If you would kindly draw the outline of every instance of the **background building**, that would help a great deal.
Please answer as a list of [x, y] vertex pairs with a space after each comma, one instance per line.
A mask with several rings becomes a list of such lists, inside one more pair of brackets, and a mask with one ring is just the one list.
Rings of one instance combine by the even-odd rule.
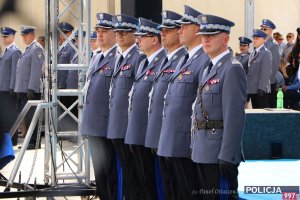
[[[236, 26], [232, 29], [231, 40], [229, 44], [235, 52], [238, 51], [238, 37], [241, 36], [246, 35], [246, 21], [246, 3], [253, 3], [254, 7], [254, 17], [253, 19], [254, 27], [259, 27], [263, 18], [267, 18], [274, 22], [277, 27], [276, 32], [278, 31], [285, 36], [289, 32], [296, 33], [296, 28], [300, 26], [300, 0], [274, 0], [270, 1], [258, 0], [224, 0], [220, 1], [214, 0], [91, 0], [91, 18], [92, 30], [96, 21], [95, 13], [102, 12], [108, 12], [112, 14], [117, 14], [122, 13], [132, 15], [139, 17], [151, 18], [155, 21], [160, 21], [160, 14], [161, 10], [172, 10], [181, 14], [185, 11], [183, 5], [188, 5], [204, 13], [222, 16], [235, 22]], [[19, 25], [23, 24], [37, 26], [37, 36], [45, 34], [44, 27], [47, 20], [45, 14], [45, 0], [15, 0], [15, 11], [13, 12], [6, 13], [0, 16], [0, 26], [9, 26], [18, 30]], [[70, 13], [67, 13], [62, 19], [71, 23], [75, 20]], [[17, 33], [16, 42], [23, 50], [24, 46], [19, 35]], [[76, 0], [72, 8], [75, 14], [76, 12], [78, 3]], [[4, 3], [8, 0], [0, 0], [0, 8]], [[67, 3], [71, 2], [71, 0], [63, 0]], [[60, 1], [60, 7], [63, 8], [64, 6]]]

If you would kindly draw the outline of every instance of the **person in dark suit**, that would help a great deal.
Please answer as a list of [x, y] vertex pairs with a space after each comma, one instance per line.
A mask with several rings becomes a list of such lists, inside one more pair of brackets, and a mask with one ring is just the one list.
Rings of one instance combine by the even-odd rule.
[[200, 199], [199, 195], [193, 194], [193, 190], [195, 190], [199, 187], [199, 183], [195, 176], [196, 172], [196, 165], [191, 161], [190, 156], [192, 106], [197, 94], [199, 72], [204, 64], [209, 60], [208, 56], [203, 52], [201, 36], [197, 34], [199, 30], [199, 25], [196, 17], [202, 13], [188, 6], [185, 6], [185, 12], [182, 18], [176, 23], [180, 23], [181, 27], [178, 32], [179, 34], [180, 42], [188, 48], [188, 52], [179, 63], [170, 79], [170, 82], [166, 93], [163, 111], [162, 123], [157, 154], [162, 157], [161, 160], [161, 165], [164, 161], [166, 165], [170, 165], [174, 170], [172, 176], [177, 184], [177, 199]]
[[96, 188], [97, 194], [101, 200], [117, 200], [117, 180], [116, 155], [111, 140], [107, 140], [107, 132], [109, 113], [109, 93], [111, 80], [115, 65], [117, 54], [117, 48], [115, 36], [113, 30], [114, 26], [112, 20], [113, 16], [107, 13], [98, 13], [97, 16], [98, 22], [96, 26], [96, 30], [102, 52], [94, 59], [92, 70], [90, 74], [90, 82], [88, 86], [85, 102], [83, 108], [82, 120], [80, 126], [80, 132], [82, 136], [87, 137], [91, 153], [94, 168], [97, 190]]
[[255, 50], [250, 54], [249, 63], [249, 67], [247, 77], [247, 83], [248, 87], [247, 91], [248, 97], [248, 102], [251, 98], [252, 108], [270, 108], [269, 95], [267, 95], [271, 92], [270, 85], [270, 77], [272, 69], [272, 56], [269, 50], [264, 46], [265, 39], [267, 35], [263, 31], [255, 29], [253, 35], [253, 43]]
[[[187, 51], [185, 47], [180, 43], [178, 31], [181, 26], [175, 22], [183, 17], [182, 16], [174, 12], [166, 10], [162, 12], [162, 24], [158, 27], [161, 31], [160, 36], [161, 34], [162, 43], [163, 47], [167, 49], [168, 53], [155, 77], [153, 86], [151, 91], [149, 95], [150, 99], [149, 101], [148, 116], [148, 123], [145, 141], [145, 147], [153, 149], [153, 153], [155, 158], [155, 162], [153, 165], [157, 163], [158, 158], [156, 154], [157, 149], [160, 135], [164, 103], [164, 97], [167, 90], [170, 78], [173, 74], [177, 65], [181, 58], [185, 55]], [[165, 199], [176, 199], [175, 197], [177, 190], [175, 187], [174, 173], [170, 166], [167, 159], [163, 159], [160, 166], [163, 183], [163, 187]]]
[[133, 160], [135, 163], [136, 169], [136, 176], [140, 185], [140, 196], [144, 199], [157, 199], [156, 181], [154, 165], [154, 157], [150, 149], [144, 147], [148, 120], [149, 93], [153, 84], [154, 79], [166, 55], [165, 49], [161, 47], [161, 43], [160, 32], [157, 28], [159, 24], [156, 23], [143, 18], [139, 18], [140, 24], [139, 31], [135, 33], [139, 38], [139, 44], [141, 49], [147, 57], [141, 63], [137, 71], [136, 77], [129, 96], [129, 109], [128, 124], [125, 139], [125, 143], [130, 145], [133, 153]]
[[239, 43], [240, 52], [235, 58], [239, 61], [240, 61], [243, 66], [244, 69], [247, 75], [248, 72], [248, 62], [250, 53], [249, 50], [249, 46], [251, 42], [252, 44], [252, 42], [249, 38], [245, 37], [239, 37], [239, 39], [240, 45]]
[[234, 23], [226, 19], [217, 16], [209, 15], [202, 15], [198, 17], [200, 24], [200, 33], [202, 36], [202, 42], [204, 50], [210, 58], [210, 60], [200, 73], [199, 80], [200, 80], [196, 103], [194, 108], [195, 118], [194, 129], [195, 131], [192, 146], [192, 159], [197, 164], [198, 174], [201, 184], [201, 188], [205, 191], [212, 191], [212, 193], [203, 195], [203, 199], [207, 200], [228, 199], [239, 199], [238, 194], [238, 167], [240, 162], [244, 160], [242, 150], [242, 138], [245, 120], [245, 115], [244, 106], [246, 102], [246, 95], [247, 89], [246, 74], [241, 64], [236, 59], [232, 58], [228, 49], [229, 36], [230, 30]]
[[122, 172], [124, 193], [125, 199], [132, 200], [138, 200], [144, 198], [139, 195], [138, 186], [140, 183], [136, 181], [135, 173], [136, 169], [134, 165], [131, 151], [129, 145], [124, 143], [124, 140], [127, 128], [128, 118], [128, 96], [133, 84], [136, 74], [137, 69], [140, 63], [145, 56], [141, 54], [138, 47], [135, 43], [135, 37], [134, 33], [138, 28], [138, 19], [125, 15], [117, 15], [113, 17], [114, 27], [114, 31], [118, 45], [121, 49], [121, 53], [117, 60], [115, 69], [112, 76], [110, 102], [110, 110], [108, 127], [107, 138], [111, 139], [121, 164]]
[[[0, 115], [0, 125], [2, 133], [8, 133], [10, 130], [17, 117], [16, 104], [17, 100], [14, 91], [16, 75], [16, 69], [17, 63], [22, 53], [18, 47], [15, 43], [15, 36], [16, 30], [9, 27], [2, 27], [1, 30], [2, 41], [5, 47], [6, 47], [4, 52], [2, 58], [0, 65], [0, 109], [3, 114]], [[13, 137], [13, 144], [16, 145], [17, 143], [17, 139], [18, 135], [16, 133]]]
[[261, 26], [261, 30], [265, 32], [267, 35], [265, 43], [265, 47], [270, 51], [272, 55], [272, 59], [271, 63], [272, 67], [270, 78], [270, 85], [271, 91], [269, 95], [269, 107], [274, 108], [276, 108], [277, 97], [276, 78], [276, 73], [278, 72], [280, 65], [280, 59], [279, 46], [277, 42], [273, 40], [272, 35], [274, 29], [276, 29], [276, 27], [274, 23], [268, 19], [263, 19], [262, 22]]
[[[18, 62], [16, 68], [16, 78], [14, 92], [17, 93], [17, 110], [20, 112], [26, 104], [28, 100], [39, 100], [41, 97], [41, 87], [42, 67], [44, 64], [45, 55], [44, 57], [44, 50], [36, 40], [35, 37], [35, 31], [36, 27], [23, 25], [20, 28], [20, 33], [22, 37], [23, 42], [27, 45], [26, 49], [23, 53]], [[32, 149], [36, 146], [37, 126], [34, 131], [28, 146], [28, 149]], [[34, 109], [31, 109], [28, 113], [25, 118], [25, 124], [28, 129], [29, 126], [34, 113]]]

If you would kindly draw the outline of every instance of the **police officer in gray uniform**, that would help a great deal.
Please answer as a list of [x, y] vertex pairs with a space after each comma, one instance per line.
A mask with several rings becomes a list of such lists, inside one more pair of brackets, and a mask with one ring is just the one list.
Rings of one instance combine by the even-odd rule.
[[[29, 99], [30, 100], [37, 100], [41, 98], [41, 87], [42, 67], [44, 63], [44, 50], [36, 40], [35, 37], [35, 31], [36, 27], [22, 25], [20, 27], [20, 31], [22, 38], [23, 42], [27, 45], [26, 49], [20, 58], [17, 64], [16, 71], [16, 79], [14, 91], [17, 93], [17, 107], [18, 111], [21, 111]], [[36, 139], [37, 127], [33, 134], [29, 144], [28, 149], [31, 149], [35, 147]], [[30, 122], [34, 113], [34, 109], [30, 110], [25, 119], [26, 126], [29, 127]]]
[[98, 22], [96, 26], [96, 30], [102, 52], [94, 59], [93, 66], [90, 76], [90, 82], [88, 86], [85, 103], [83, 109], [82, 120], [80, 126], [80, 131], [83, 136], [87, 137], [91, 153], [94, 168], [97, 190], [97, 194], [101, 200], [106, 200], [117, 199], [117, 180], [116, 157], [113, 145], [110, 140], [107, 139], [107, 132], [109, 113], [109, 95], [110, 85], [115, 65], [117, 54], [117, 47], [114, 33], [113, 32], [114, 25], [112, 21], [113, 16], [107, 13], [98, 13], [97, 16]]
[[263, 19], [262, 22], [261, 26], [261, 30], [265, 32], [267, 35], [265, 45], [267, 49], [271, 52], [272, 56], [272, 72], [270, 77], [270, 81], [271, 85], [270, 84], [271, 90], [271, 92], [269, 96], [269, 106], [272, 108], [276, 108], [277, 97], [276, 80], [276, 74], [279, 69], [280, 65], [280, 59], [279, 46], [277, 42], [273, 40], [272, 35], [273, 30], [277, 28], [276, 27], [275, 24], [271, 21], [267, 19]]
[[113, 75], [111, 87], [110, 106], [110, 110], [107, 137], [111, 139], [121, 164], [124, 186], [124, 195], [126, 199], [138, 200], [142, 198], [139, 194], [137, 185], [140, 185], [136, 180], [135, 174], [136, 170], [132, 160], [132, 154], [130, 150], [129, 145], [124, 143], [128, 120], [128, 95], [132, 87], [135, 77], [137, 69], [140, 63], [145, 57], [145, 55], [141, 54], [138, 47], [135, 43], [136, 37], [134, 33], [138, 28], [139, 21], [135, 18], [125, 15], [117, 15], [113, 17], [114, 31], [118, 45], [121, 50], [121, 54], [118, 58]]
[[249, 63], [249, 70], [247, 76], [247, 82], [248, 88], [247, 92], [248, 96], [248, 102], [251, 98], [252, 108], [266, 108], [270, 107], [269, 103], [270, 83], [270, 77], [272, 69], [272, 56], [269, 50], [265, 47], [264, 43], [267, 36], [263, 31], [255, 29], [253, 35], [253, 43], [255, 50], [250, 54]]
[[[63, 32], [61, 34], [59, 31], [59, 36], [58, 40], [59, 46], [64, 45], [58, 53], [58, 64], [70, 64], [72, 59], [73, 59], [74, 55], [76, 52], [74, 48], [68, 42], [64, 44], [63, 44], [70, 35], [71, 35], [74, 28], [72, 25], [66, 22], [62, 22], [58, 24], [59, 29]], [[58, 88], [61, 89], [65, 89], [66, 87], [66, 81], [68, 73], [68, 70], [59, 70], [57, 76], [57, 80]]]
[[[161, 34], [162, 45], [166, 48], [168, 52], [167, 56], [164, 60], [161, 67], [155, 77], [154, 84], [150, 93], [149, 107], [148, 114], [148, 123], [145, 141], [145, 147], [155, 149], [155, 153], [158, 147], [158, 143], [160, 135], [164, 102], [164, 96], [166, 92], [170, 78], [174, 72], [177, 65], [180, 60], [186, 53], [186, 48], [180, 44], [178, 31], [181, 26], [175, 22], [183, 17], [175, 12], [169, 11], [162, 11], [162, 24], [157, 28], [161, 31], [160, 36]], [[162, 170], [163, 187], [164, 191], [165, 199], [175, 199], [174, 196], [177, 192], [174, 188], [174, 182], [173, 177], [170, 176], [175, 173], [171, 173], [170, 167], [166, 164], [161, 168]], [[155, 156], [157, 160], [156, 152]]]
[[246, 74], [241, 64], [236, 59], [232, 59], [227, 45], [229, 40], [229, 36], [230, 30], [234, 23], [226, 19], [211, 15], [202, 15], [198, 17], [201, 25], [200, 32], [202, 35], [202, 42], [204, 50], [211, 59], [207, 67], [200, 72], [199, 80], [200, 78], [198, 93], [194, 111], [196, 120], [194, 125], [195, 131], [192, 146], [192, 160], [197, 163], [199, 177], [202, 189], [213, 192], [202, 196], [206, 200], [223, 199], [238, 199], [238, 164], [243, 160], [242, 147], [242, 140], [245, 118], [244, 106], [246, 102], [246, 92], [247, 88], [246, 79]]
[[[66, 38], [67, 38], [71, 35], [74, 28], [72, 25], [66, 22], [62, 22], [58, 24], [58, 28], [62, 31], [58, 33], [58, 42], [60, 50], [58, 53], [58, 64], [70, 64], [76, 53], [75, 49], [71, 46], [69, 42], [66, 42]], [[58, 128], [61, 131], [75, 131], [79, 128], [76, 125], [76, 123], [72, 117], [68, 114], [67, 114], [59, 121]], [[66, 89], [67, 87], [67, 79], [69, 71], [70, 70], [58, 70], [57, 73], [57, 85], [58, 89]], [[74, 97], [70, 96], [60, 96], [59, 99], [64, 106], [68, 108], [74, 103]], [[64, 112], [63, 108], [59, 107], [58, 111], [60, 115]], [[73, 108], [72, 111], [73, 113], [77, 112], [77, 108]], [[73, 43], [73, 41], [70, 42]], [[75, 43], [74, 46], [76, 46]]]
[[154, 157], [150, 149], [144, 147], [148, 120], [149, 93], [153, 84], [154, 79], [166, 55], [165, 49], [161, 47], [160, 36], [160, 31], [156, 28], [160, 25], [158, 24], [143, 18], [139, 18], [140, 24], [139, 31], [134, 34], [140, 37], [139, 42], [140, 48], [148, 57], [142, 61], [138, 69], [134, 84], [130, 93], [129, 106], [129, 113], [128, 124], [125, 139], [125, 143], [130, 145], [134, 155], [133, 156], [134, 161], [137, 168], [136, 176], [138, 177], [141, 188], [140, 195], [147, 199], [156, 199], [157, 197], [154, 164]]
[[201, 13], [188, 6], [185, 6], [185, 12], [182, 18], [177, 22], [181, 24], [181, 27], [179, 30], [180, 42], [188, 48], [188, 52], [179, 64], [175, 72], [171, 77], [168, 90], [167, 90], [165, 99], [160, 137], [159, 141], [157, 154], [160, 156], [165, 157], [165, 161], [169, 163], [174, 170], [174, 174], [175, 182], [180, 185], [176, 187], [178, 195], [178, 199], [199, 199], [199, 196], [192, 191], [199, 189], [199, 181], [195, 178], [196, 166], [191, 160], [190, 155], [191, 129], [192, 105], [196, 97], [198, 85], [199, 73], [203, 65], [209, 60], [208, 56], [204, 53], [201, 42], [201, 36], [197, 34], [200, 28], [196, 17], [201, 14]]
[[[15, 44], [15, 35], [16, 31], [14, 29], [7, 27], [2, 27], [1, 30], [2, 41], [6, 48], [4, 54], [3, 52], [2, 60], [0, 64], [0, 110], [4, 113], [0, 115], [0, 125], [2, 133], [8, 133], [10, 129], [15, 121], [17, 117], [16, 106], [16, 100], [17, 102], [16, 96], [14, 92], [16, 72], [17, 63], [22, 53], [19, 48]], [[14, 145], [16, 145], [17, 138], [17, 134], [15, 134], [13, 140]]]
[[248, 62], [250, 53], [249, 50], [249, 46], [251, 42], [252, 44], [252, 42], [249, 38], [245, 37], [239, 37], [239, 42], [240, 42], [239, 46], [240, 50], [240, 54], [238, 54], [235, 58], [239, 61], [240, 61], [243, 66], [244, 69], [247, 74], [248, 70]]
[[[69, 70], [67, 75], [66, 82], [66, 88], [69, 89], [78, 89], [78, 70]], [[78, 64], [78, 53], [76, 52], [71, 60], [71, 64]], [[75, 36], [75, 44], [78, 48], [78, 31], [76, 31]], [[86, 33], [84, 30], [82, 34], [84, 39]], [[73, 100], [75, 100], [74, 98]]]

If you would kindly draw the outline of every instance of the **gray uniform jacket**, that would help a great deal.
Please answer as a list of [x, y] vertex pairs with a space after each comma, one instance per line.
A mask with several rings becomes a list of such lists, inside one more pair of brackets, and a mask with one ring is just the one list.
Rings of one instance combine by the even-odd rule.
[[99, 64], [102, 54], [98, 54], [94, 60], [93, 67], [90, 77], [90, 83], [87, 91], [85, 104], [84, 104], [83, 109], [82, 122], [81, 120], [80, 130], [82, 135], [96, 136], [105, 137], [107, 136], [107, 130], [109, 114], [109, 93], [111, 80], [116, 60], [117, 52], [117, 46], [115, 46], [103, 59]]
[[137, 46], [131, 49], [123, 60], [113, 74], [110, 101], [110, 109], [107, 138], [116, 139], [125, 138], [127, 128], [128, 120], [128, 107], [129, 103], [128, 100], [128, 96], [133, 84], [135, 77], [137, 69], [140, 63], [146, 56], [140, 53]]
[[2, 61], [0, 67], [0, 91], [5, 91], [14, 90], [15, 86], [16, 73], [16, 69], [18, 61], [21, 56], [22, 52], [20, 50], [16, 45], [12, 45], [6, 50], [2, 57]]
[[[200, 75], [201, 83], [203, 87], [201, 95], [203, 107], [207, 111], [209, 120], [219, 120], [223, 121], [223, 128], [215, 129], [215, 132], [211, 129], [195, 129], [192, 146], [192, 160], [197, 163], [212, 163], [217, 164], [221, 160], [236, 164], [243, 160], [244, 160], [242, 149], [242, 138], [245, 120], [245, 114], [244, 107], [246, 100], [246, 75], [240, 63], [235, 59], [230, 59], [230, 54], [226, 54], [223, 58], [221, 58], [211, 70], [209, 74], [206, 77], [207, 70], [202, 71]], [[201, 109], [201, 102], [198, 94], [195, 106], [194, 108], [195, 118], [200, 121], [204, 121], [205, 119]]]
[[[73, 57], [76, 52], [73, 48], [68, 42], [59, 52], [58, 55], [58, 64], [70, 64]], [[58, 89], [65, 89], [66, 87], [66, 81], [68, 74], [68, 70], [58, 70], [57, 75], [57, 83]]]
[[268, 93], [270, 93], [270, 77], [272, 69], [271, 67], [272, 63], [272, 56], [269, 50], [264, 46], [256, 53], [256, 54], [253, 58], [253, 51], [251, 54], [249, 60], [249, 67], [247, 75], [247, 80], [248, 88], [247, 93], [250, 94], [257, 94], [258, 89], [260, 89]]
[[[153, 82], [156, 75], [163, 61], [166, 56], [166, 51], [162, 50], [145, 68], [138, 69], [135, 81], [132, 89], [132, 93], [129, 104], [129, 113], [128, 124], [125, 139], [125, 143], [130, 144], [141, 145], [145, 145], [145, 139], [148, 120], [149, 93], [152, 87]], [[143, 67], [146, 60], [142, 61], [139, 67]]]
[[203, 48], [200, 48], [193, 57], [188, 59], [186, 63], [177, 71], [173, 75], [170, 80], [169, 87], [166, 93], [160, 137], [158, 147], [158, 155], [166, 157], [190, 157], [191, 129], [192, 105], [196, 98], [200, 70], [209, 59], [209, 57], [204, 53]]
[[16, 71], [16, 78], [15, 87], [14, 91], [18, 93], [26, 93], [28, 89], [34, 90], [35, 93], [40, 93], [41, 80], [42, 72], [42, 67], [44, 63], [45, 58], [43, 49], [36, 40], [29, 46], [28, 46], [20, 58], [17, 64]]
[[271, 85], [272, 83], [273, 85], [276, 81], [276, 74], [279, 69], [280, 65], [280, 61], [279, 46], [276, 42], [273, 41], [273, 38], [269, 38], [265, 43], [266, 48], [271, 52], [272, 58], [272, 72], [270, 78]]
[[[66, 71], [69, 73], [67, 73], [66, 82], [66, 88], [69, 89], [78, 89], [78, 70], [70, 70]], [[79, 54], [75, 53], [71, 61], [71, 64], [78, 64], [78, 55]]]
[[180, 60], [187, 52], [185, 48], [182, 48], [176, 52], [172, 57], [159, 71], [154, 82], [150, 98], [149, 106], [148, 119], [148, 123], [145, 142], [145, 146], [151, 148], [158, 148], [158, 144], [160, 135], [162, 120], [163, 111], [164, 103], [164, 97], [167, 90], [169, 81], [175, 70]]
[[247, 75], [248, 71], [248, 62], [250, 54], [251, 53], [248, 53], [244, 54], [240, 54], [235, 57], [242, 65]]

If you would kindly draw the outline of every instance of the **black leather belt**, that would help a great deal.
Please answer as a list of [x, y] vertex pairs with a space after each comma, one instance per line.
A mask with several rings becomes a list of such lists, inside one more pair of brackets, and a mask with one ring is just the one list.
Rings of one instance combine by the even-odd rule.
[[219, 129], [223, 128], [223, 121], [219, 120], [215, 120], [201, 121], [196, 120], [195, 125], [196, 128], [199, 129]]

